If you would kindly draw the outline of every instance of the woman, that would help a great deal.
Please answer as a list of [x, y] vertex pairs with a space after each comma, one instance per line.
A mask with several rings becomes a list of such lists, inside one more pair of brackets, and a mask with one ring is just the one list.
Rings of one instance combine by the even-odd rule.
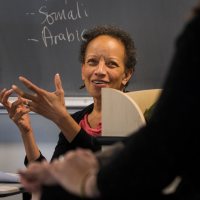
[[[89, 94], [93, 97], [94, 103], [82, 110], [72, 115], [69, 114], [65, 106], [64, 99], [64, 92], [59, 74], [55, 74], [55, 92], [49, 92], [38, 87], [24, 77], [19, 77], [20, 80], [24, 85], [35, 93], [32, 95], [24, 92], [14, 84], [10, 90], [3, 89], [0, 94], [0, 102], [4, 105], [8, 112], [10, 117], [17, 125], [19, 127], [26, 151], [26, 155], [25, 164], [35, 161], [41, 161], [45, 159], [35, 141], [33, 130], [30, 123], [28, 112], [33, 111], [53, 121], [58, 126], [61, 131], [58, 142], [51, 160], [60, 156], [68, 151], [77, 147], [88, 148], [93, 151], [97, 151], [101, 148], [94, 143], [95, 137], [101, 135], [101, 88], [106, 87], [113, 88], [124, 91], [133, 73], [136, 62], [134, 43], [129, 35], [124, 31], [112, 26], [99, 26], [87, 31], [84, 36], [84, 41], [82, 42], [80, 54], [80, 60], [82, 64], [82, 79]], [[12, 93], [14, 91], [20, 96], [16, 102], [12, 103], [7, 100]]]

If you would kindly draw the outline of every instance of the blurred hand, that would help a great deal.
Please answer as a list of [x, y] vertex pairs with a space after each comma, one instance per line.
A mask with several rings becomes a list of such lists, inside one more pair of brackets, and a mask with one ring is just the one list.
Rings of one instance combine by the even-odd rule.
[[84, 180], [88, 174], [96, 174], [99, 169], [99, 164], [97, 159], [95, 155], [89, 150], [77, 149], [77, 150], [69, 152], [57, 159], [50, 163], [48, 163], [45, 161], [41, 163], [32, 163], [25, 169], [19, 171], [21, 183], [28, 192], [33, 192], [36, 194], [40, 193], [41, 187], [43, 185], [52, 185], [59, 184], [69, 192], [77, 195], [81, 195], [81, 191], [82, 185]]
[[49, 172], [48, 170], [49, 166], [49, 163], [46, 161], [42, 161], [44, 162], [36, 162], [30, 163], [28, 167], [26, 168], [27, 169], [19, 170], [20, 180], [21, 184], [22, 184], [26, 191], [31, 192], [38, 193], [40, 190], [42, 185], [52, 185], [56, 184], [56, 182]]
[[83, 180], [88, 173], [92, 173], [96, 174], [99, 169], [99, 165], [95, 155], [89, 150], [77, 149], [79, 150], [71, 151], [64, 156], [57, 160], [54, 160], [51, 164], [48, 170], [49, 170], [50, 173], [59, 184], [63, 186], [66, 190], [73, 193], [77, 195], [81, 195], [81, 185]]

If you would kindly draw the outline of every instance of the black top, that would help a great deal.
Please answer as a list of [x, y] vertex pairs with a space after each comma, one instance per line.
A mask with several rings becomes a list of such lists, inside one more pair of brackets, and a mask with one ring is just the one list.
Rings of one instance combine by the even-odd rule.
[[[163, 92], [154, 111], [153, 115], [146, 127], [143, 128], [136, 133], [130, 136], [124, 150], [119, 153], [117, 157], [113, 158], [109, 165], [102, 167], [98, 175], [98, 186], [102, 195], [102, 199], [109, 199], [122, 198], [128, 195], [130, 199], [138, 200], [139, 199], [168, 199], [195, 200], [200, 199], [200, 142], [199, 110], [200, 95], [199, 94], [199, 85], [200, 49], [200, 14], [187, 24], [183, 32], [179, 37], [176, 44], [176, 49], [174, 57], [172, 61], [170, 70], [165, 83]], [[178, 175], [182, 180], [174, 194], [168, 195], [163, 195], [163, 189], [169, 185]]]
[[[59, 157], [59, 156], [64, 154], [68, 151], [74, 149], [78, 147], [84, 148], [88, 148], [95, 152], [101, 149], [100, 145], [97, 145], [97, 141], [96, 141], [95, 137], [92, 136], [88, 134], [87, 133], [84, 129], [81, 128], [80, 132], [77, 135], [72, 142], [68, 142], [64, 135], [60, 131], [59, 138], [59, 139], [55, 148], [55, 150], [51, 159], [52, 160]], [[82, 110], [72, 114], [73, 119], [78, 123], [81, 121], [85, 114], [90, 113], [93, 109], [93, 103]], [[40, 162], [41, 160], [45, 159], [45, 158], [41, 152], [40, 155], [40, 156], [36, 161]], [[25, 157], [25, 161], [24, 162], [27, 167], [28, 162], [27, 157]]]
[[[96, 142], [95, 137], [92, 136], [88, 134], [85, 130], [81, 128], [80, 132], [77, 135], [72, 142], [68, 142], [62, 132], [59, 135], [59, 139], [52, 157], [52, 159], [57, 158], [61, 155], [65, 153], [70, 150], [74, 149], [78, 147], [84, 148], [88, 148], [95, 152], [101, 149], [100, 146], [96, 145]], [[90, 113], [93, 109], [93, 104], [92, 104], [88, 106], [81, 111], [79, 111], [73, 114], [72, 116], [77, 123], [79, 123], [83, 118], [85, 114]]]

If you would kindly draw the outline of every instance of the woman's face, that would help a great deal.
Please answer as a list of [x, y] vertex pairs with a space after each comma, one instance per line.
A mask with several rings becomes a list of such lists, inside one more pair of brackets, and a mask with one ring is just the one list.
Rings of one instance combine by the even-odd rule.
[[86, 88], [91, 96], [95, 98], [101, 98], [101, 88], [107, 87], [108, 88], [112, 88], [122, 90], [132, 75], [132, 71], [125, 71], [125, 66], [124, 62], [125, 58], [125, 50], [124, 46], [122, 42], [110, 36], [102, 35], [94, 39], [89, 43], [86, 52], [84, 65], [83, 63], [82, 68], [82, 80], [84, 81]]

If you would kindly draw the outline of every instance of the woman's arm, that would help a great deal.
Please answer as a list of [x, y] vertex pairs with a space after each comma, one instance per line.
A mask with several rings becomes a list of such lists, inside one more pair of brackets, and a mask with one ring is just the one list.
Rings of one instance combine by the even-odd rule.
[[59, 74], [56, 74], [54, 79], [56, 91], [54, 92], [49, 92], [36, 86], [30, 81], [23, 77], [19, 77], [20, 81], [29, 89], [35, 93], [34, 95], [26, 93], [16, 86], [14, 84], [12, 87], [15, 92], [22, 97], [23, 97], [29, 100], [28, 105], [30, 110], [39, 114], [53, 121], [59, 128], [62, 132], [66, 139], [70, 142], [75, 138], [76, 134], [80, 131], [81, 127], [79, 125], [71, 116], [68, 112], [65, 105], [64, 96], [64, 92]]
[[29, 113], [30, 109], [26, 106], [27, 100], [19, 97], [18, 98], [15, 102], [12, 103], [8, 100], [13, 91], [12, 89], [8, 90], [4, 89], [0, 92], [0, 102], [3, 104], [7, 111], [11, 120], [16, 124], [20, 131], [21, 135], [24, 145], [27, 157], [29, 162], [36, 160], [39, 157], [40, 153], [37, 145], [35, 141], [33, 130], [31, 124]]

